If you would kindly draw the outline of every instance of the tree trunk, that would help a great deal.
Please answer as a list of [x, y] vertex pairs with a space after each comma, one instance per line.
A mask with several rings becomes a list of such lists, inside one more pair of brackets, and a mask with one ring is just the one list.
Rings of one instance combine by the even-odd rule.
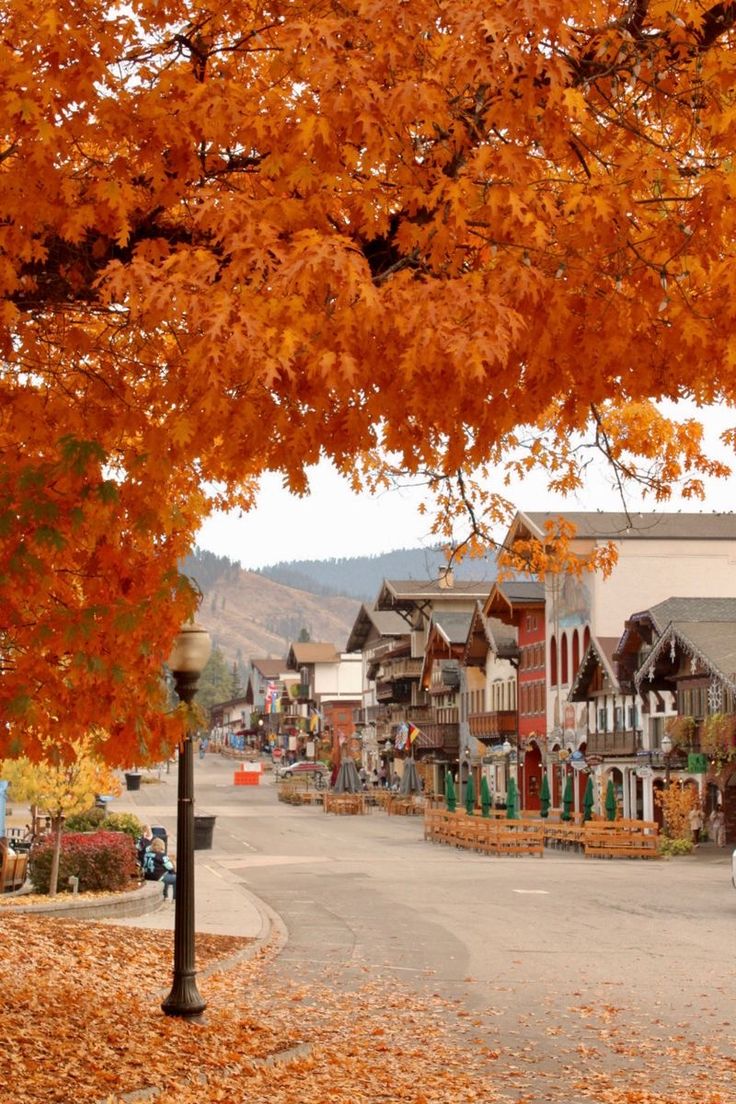
[[51, 827], [53, 835], [53, 850], [49, 884], [49, 896], [55, 896], [58, 888], [58, 882], [60, 859], [61, 836], [63, 820], [63, 816], [57, 816], [51, 818]]

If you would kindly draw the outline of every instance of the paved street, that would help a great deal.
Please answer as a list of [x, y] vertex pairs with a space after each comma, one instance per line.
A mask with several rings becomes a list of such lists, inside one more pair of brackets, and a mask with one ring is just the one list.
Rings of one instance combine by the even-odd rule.
[[[424, 842], [421, 818], [388, 817], [377, 809], [365, 817], [328, 817], [318, 808], [298, 808], [279, 804], [270, 774], [259, 788], [232, 786], [233, 764], [213, 755], [194, 765], [198, 812], [216, 814], [215, 850], [197, 853], [198, 907], [219, 918], [220, 930], [239, 930], [238, 899], [246, 917], [252, 892], [284, 920], [289, 939], [273, 968], [347, 987], [359, 984], [368, 972], [396, 978], [398, 984], [457, 1000], [458, 1016], [471, 1016], [474, 1036], [497, 1048], [523, 1041], [532, 1062], [563, 1063], [566, 1049], [588, 1047], [600, 1067], [638, 1061], [619, 1047], [621, 1032], [663, 1055], [679, 1045], [712, 1043], [734, 1059], [736, 891], [730, 886], [728, 856], [705, 844], [694, 857], [653, 863], [598, 861], [547, 851], [543, 859], [500, 859], [452, 850]], [[175, 768], [170, 776], [114, 803], [174, 832]], [[618, 1044], [607, 1049], [600, 1042], [609, 1034]]]

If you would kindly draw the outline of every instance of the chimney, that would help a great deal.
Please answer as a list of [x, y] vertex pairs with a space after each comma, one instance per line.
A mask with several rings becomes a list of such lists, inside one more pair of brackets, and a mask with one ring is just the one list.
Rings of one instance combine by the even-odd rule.
[[452, 589], [454, 585], [454, 573], [451, 567], [447, 566], [439, 568], [439, 587], [442, 589]]

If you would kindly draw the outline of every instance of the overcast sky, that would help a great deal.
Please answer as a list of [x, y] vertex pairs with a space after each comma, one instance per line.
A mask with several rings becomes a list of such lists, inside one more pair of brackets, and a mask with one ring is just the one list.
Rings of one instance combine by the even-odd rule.
[[[355, 494], [328, 463], [313, 469], [311, 496], [300, 500], [282, 490], [280, 477], [265, 477], [256, 508], [248, 514], [214, 515], [204, 526], [197, 541], [201, 547], [241, 562], [245, 568], [257, 568], [278, 562], [302, 559], [324, 559], [376, 554], [404, 547], [423, 547], [436, 542], [430, 533], [430, 515], [421, 515], [418, 508], [423, 496], [418, 489], [391, 490], [376, 497]], [[610, 474], [599, 468], [582, 493], [565, 499], [550, 494], [539, 476], [532, 476], [505, 493], [522, 510], [620, 510], [621, 502], [611, 484]], [[736, 476], [726, 480], [710, 481], [705, 502], [687, 502], [677, 497], [659, 510], [736, 510]], [[706, 426], [714, 443], [721, 429], [736, 423], [736, 413], [719, 411], [707, 411]], [[629, 508], [658, 509], [657, 505], [629, 496]], [[713, 451], [736, 469], [733, 457], [714, 444]]]

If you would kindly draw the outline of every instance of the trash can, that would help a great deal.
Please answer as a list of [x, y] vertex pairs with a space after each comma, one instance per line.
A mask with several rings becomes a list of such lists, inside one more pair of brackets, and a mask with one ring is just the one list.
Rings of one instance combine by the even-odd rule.
[[152, 838], [158, 838], [163, 841], [166, 855], [168, 852], [168, 833], [165, 827], [156, 825], [151, 826]]
[[135, 791], [140, 790], [141, 780], [141, 774], [137, 772], [125, 772], [126, 789], [129, 791]]
[[194, 850], [212, 849], [213, 843], [213, 834], [216, 818], [214, 815], [194, 815]]

